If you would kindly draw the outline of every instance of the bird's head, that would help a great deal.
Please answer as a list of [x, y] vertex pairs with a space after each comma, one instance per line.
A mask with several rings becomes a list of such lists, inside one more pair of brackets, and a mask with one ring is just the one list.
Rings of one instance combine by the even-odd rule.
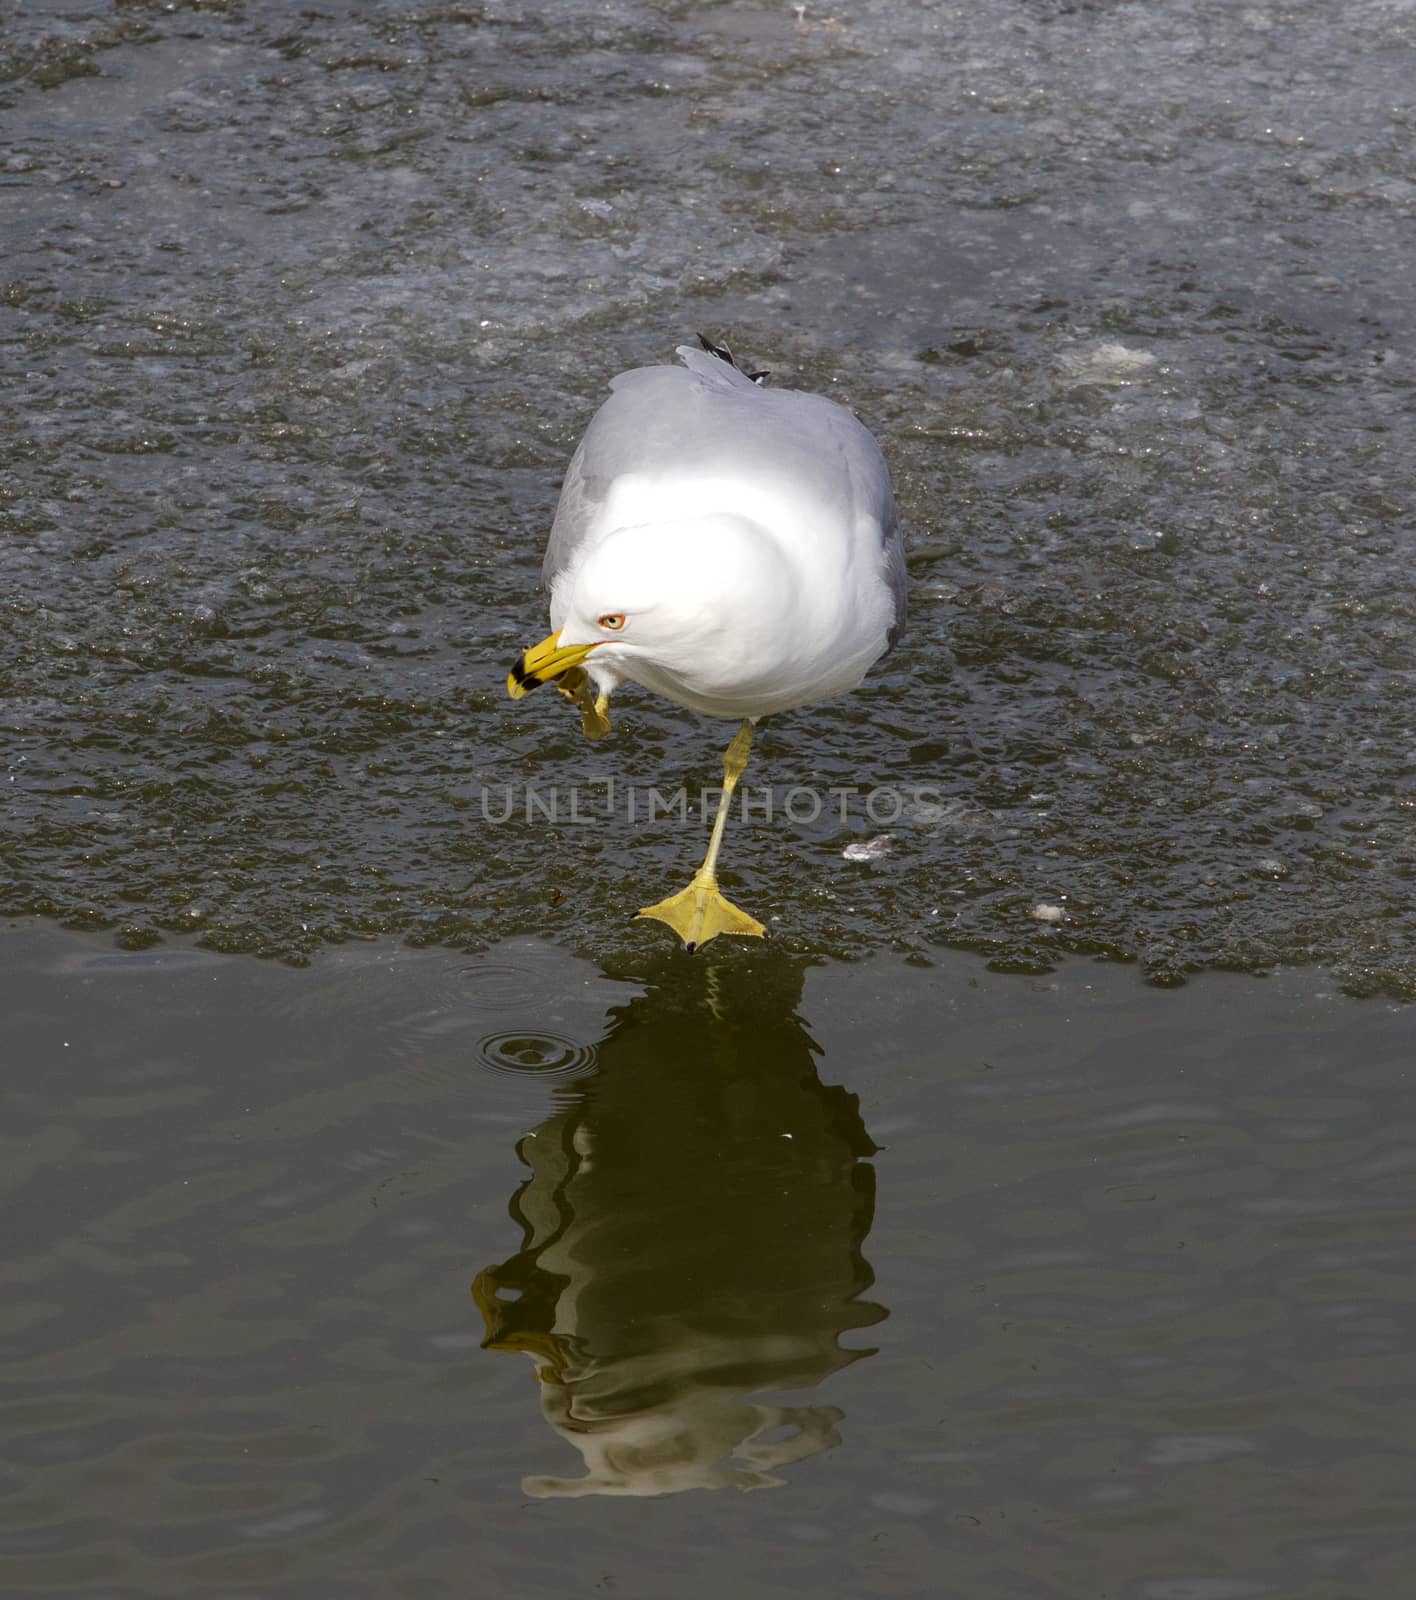
[[555, 581], [551, 610], [556, 632], [521, 655], [507, 681], [513, 699], [585, 662], [600, 680], [635, 679], [637, 667], [703, 687], [739, 681], [760, 651], [762, 640], [789, 626], [791, 574], [775, 543], [755, 524], [738, 516], [716, 515], [679, 522], [619, 528], [599, 540]]

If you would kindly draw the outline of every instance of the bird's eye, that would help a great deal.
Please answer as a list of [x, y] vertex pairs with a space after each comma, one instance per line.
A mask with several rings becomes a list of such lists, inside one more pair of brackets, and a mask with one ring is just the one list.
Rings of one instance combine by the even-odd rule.
[[626, 619], [625, 615], [621, 613], [609, 613], [598, 617], [598, 625], [605, 630], [616, 632], [622, 630], [625, 625]]

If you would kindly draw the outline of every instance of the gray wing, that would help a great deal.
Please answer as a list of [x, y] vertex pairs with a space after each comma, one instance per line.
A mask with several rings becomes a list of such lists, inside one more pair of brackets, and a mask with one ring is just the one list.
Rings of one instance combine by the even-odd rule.
[[568, 564], [591, 526], [598, 507], [588, 490], [584, 472], [587, 435], [577, 447], [568, 466], [543, 561], [542, 578], [544, 585], [549, 588], [557, 576]]
[[704, 351], [685, 346], [678, 348], [683, 367], [660, 366], [630, 370], [610, 380], [611, 397], [599, 409], [569, 462], [543, 562], [542, 577], [547, 588], [571, 562], [579, 546], [595, 529], [596, 519], [615, 478], [660, 465], [704, 433], [705, 412], [722, 411], [725, 398], [746, 391], [748, 397], [762, 393], [752, 380], [725, 361]]
[[818, 498], [824, 511], [850, 507], [854, 515], [872, 517], [881, 531], [884, 577], [895, 601], [891, 645], [904, 626], [906, 578], [896, 510], [887, 467], [873, 438], [845, 407], [823, 397], [792, 390], [765, 388], [717, 356], [684, 345], [677, 352], [684, 365], [641, 368], [619, 375], [569, 463], [543, 564], [543, 579], [549, 587], [572, 562], [580, 546], [599, 531], [597, 522], [615, 480], [634, 474], [651, 480], [683, 461], [703, 473], [769, 480], [790, 476], [796, 491]]
[[846, 407], [817, 396], [805, 395], [797, 397], [819, 408], [816, 420], [825, 422], [831, 432], [857, 508], [874, 518], [880, 530], [883, 579], [893, 601], [893, 619], [887, 634], [885, 654], [893, 650], [906, 630], [908, 607], [908, 574], [900, 520], [886, 463], [873, 436]]

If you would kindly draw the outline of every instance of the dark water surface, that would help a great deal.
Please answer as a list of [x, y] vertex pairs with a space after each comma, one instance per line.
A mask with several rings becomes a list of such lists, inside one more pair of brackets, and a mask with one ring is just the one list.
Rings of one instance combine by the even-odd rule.
[[0, 1207], [0, 1589], [5, 1595], [300, 1600], [443, 1596], [856, 1597], [1370, 1600], [1408, 1593], [1416, 1573], [1410, 1490], [1416, 1474], [1416, 1120], [1411, 1012], [1322, 990], [1311, 978], [1215, 976], [1166, 992], [1115, 966], [1071, 961], [1049, 978], [994, 974], [960, 954], [927, 971], [895, 957], [813, 965], [779, 948], [663, 960], [614, 977], [541, 941], [511, 940], [483, 956], [352, 945], [303, 972], [184, 948], [118, 953], [105, 937], [12, 927], [0, 937], [6, 1068]]
[[[715, 778], [725, 730], [644, 696], [622, 698], [616, 735], [591, 753], [560, 705], [503, 699], [505, 666], [545, 626], [535, 575], [562, 468], [611, 375], [706, 327], [785, 381], [852, 402], [883, 440], [909, 521], [915, 617], [906, 647], [851, 700], [767, 723], [749, 782], [904, 790], [898, 817], [752, 821], [729, 839], [738, 898], [799, 955], [975, 948], [1006, 969], [1043, 972], [1066, 951], [1130, 958], [1161, 984], [1198, 970], [1316, 962], [1354, 993], [1415, 996], [1412, 551], [1416, 10], [1405, 0], [1216, 5], [1204, 0], [855, 0], [795, 9], [644, 0], [335, 5], [32, 0], [0, 25], [0, 699], [5, 717], [0, 912], [50, 915], [137, 948], [186, 930], [210, 947], [306, 960], [323, 942], [387, 934], [470, 949], [537, 932], [588, 958], [641, 959], [667, 936], [627, 918], [683, 881], [704, 833], [669, 819], [486, 823], [482, 801], [601, 780], [692, 789]], [[842, 860], [847, 845], [883, 833], [891, 847], [870, 864]]]

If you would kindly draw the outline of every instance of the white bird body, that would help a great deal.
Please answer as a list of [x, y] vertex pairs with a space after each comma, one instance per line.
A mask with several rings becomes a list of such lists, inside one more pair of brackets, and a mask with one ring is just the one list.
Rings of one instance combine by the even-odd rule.
[[[725, 754], [722, 796], [703, 864], [686, 889], [638, 913], [674, 928], [690, 952], [722, 933], [761, 938], [766, 927], [721, 896], [715, 871], [732, 795], [745, 768], [757, 719], [850, 691], [896, 640], [905, 619], [905, 563], [888, 468], [873, 438], [846, 408], [817, 395], [765, 388], [737, 369], [726, 349], [679, 347], [682, 366], [641, 368], [616, 377], [568, 467], [542, 570], [550, 589], [551, 636], [521, 654], [507, 680], [513, 700], [554, 679], [579, 707], [587, 738], [608, 734], [610, 694], [628, 680], [700, 713], [742, 720]], [[601, 692], [591, 697], [586, 672]]]
[[[551, 589], [550, 620], [563, 646], [597, 643], [585, 664], [603, 693], [627, 679], [708, 716], [755, 719], [852, 690], [895, 640], [904, 619], [904, 562], [888, 470], [874, 439], [846, 408], [817, 395], [762, 387], [717, 355], [681, 346], [683, 366], [639, 368], [613, 379], [611, 396], [596, 414], [568, 468], [543, 570]], [[598, 626], [605, 613], [628, 618], [618, 638]]]

